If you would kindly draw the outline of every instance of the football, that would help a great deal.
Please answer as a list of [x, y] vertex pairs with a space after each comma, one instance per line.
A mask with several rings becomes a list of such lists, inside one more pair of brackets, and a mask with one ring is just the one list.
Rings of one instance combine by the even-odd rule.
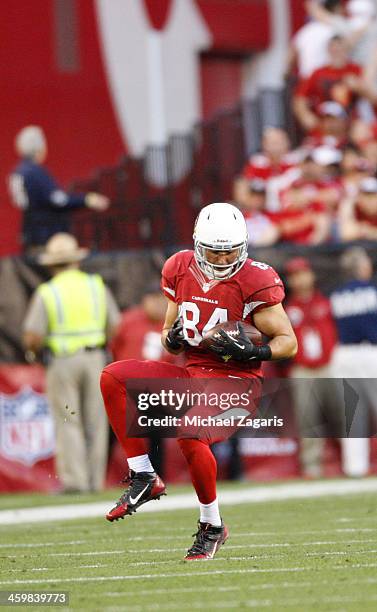
[[[203, 339], [200, 344], [200, 348], [208, 349], [212, 343], [212, 341], [216, 336], [220, 330], [223, 330], [235, 338], [239, 335], [239, 331], [237, 325], [238, 321], [228, 321], [219, 324], [212, 328], [210, 330], [203, 334]], [[263, 337], [261, 332], [255, 327], [249, 324], [244, 322], [240, 322], [247, 337], [251, 340], [253, 344], [259, 346], [263, 344]]]

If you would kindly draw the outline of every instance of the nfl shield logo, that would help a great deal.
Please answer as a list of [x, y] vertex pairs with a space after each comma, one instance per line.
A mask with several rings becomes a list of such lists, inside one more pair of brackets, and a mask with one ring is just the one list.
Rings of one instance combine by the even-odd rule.
[[24, 387], [15, 396], [0, 394], [0, 453], [8, 460], [15, 460], [30, 466], [42, 459], [50, 458], [54, 453], [55, 443], [53, 422], [45, 396], [28, 387]]

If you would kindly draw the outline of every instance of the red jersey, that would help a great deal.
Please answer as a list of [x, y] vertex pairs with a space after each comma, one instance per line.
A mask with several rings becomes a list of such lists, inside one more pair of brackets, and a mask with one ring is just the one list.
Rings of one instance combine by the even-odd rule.
[[318, 127], [312, 131], [309, 132], [309, 136], [305, 138], [302, 144], [302, 148], [310, 151], [311, 150], [318, 147], [324, 146], [341, 150], [347, 145], [347, 137], [338, 137], [331, 135], [323, 133]]
[[342, 105], [346, 109], [350, 110], [355, 103], [356, 97], [352, 91], [344, 81], [344, 77], [348, 75], [355, 75], [359, 76], [361, 73], [361, 67], [355, 64], [350, 63], [341, 68], [337, 68], [330, 66], [325, 66], [314, 71], [309, 78], [302, 81], [297, 88], [295, 95], [309, 99], [313, 110], [316, 110], [321, 103], [327, 101], [335, 101]]
[[355, 207], [355, 216], [357, 221], [367, 223], [373, 227], [377, 227], [377, 211], [374, 213], [368, 213], [368, 211], [364, 209], [361, 205], [357, 203]]
[[287, 313], [298, 340], [298, 351], [293, 361], [298, 365], [311, 368], [316, 368], [327, 365], [331, 358], [333, 350], [337, 342], [337, 335], [335, 323], [331, 311], [331, 306], [329, 300], [319, 292], [317, 291], [307, 300], [293, 297], [287, 300], [285, 307]]
[[[298, 244], [311, 244], [311, 239], [315, 226], [314, 222], [309, 220], [298, 229], [290, 230], [284, 229], [282, 222], [290, 220], [298, 220], [305, 219], [308, 213], [317, 214], [329, 212], [325, 203], [320, 200], [320, 189], [332, 189], [338, 192], [340, 201], [343, 191], [341, 183], [335, 179], [319, 181], [310, 181], [300, 178], [291, 183], [285, 190], [280, 191], [280, 199], [282, 207], [280, 211], [270, 214], [271, 221], [278, 225], [280, 228], [282, 240], [286, 240]], [[306, 206], [302, 208], [292, 206], [288, 196], [291, 189], [299, 189], [305, 191], [312, 198]]]
[[247, 259], [242, 268], [232, 277], [221, 281], [208, 279], [197, 265], [193, 251], [186, 250], [178, 252], [167, 260], [162, 271], [161, 287], [167, 297], [179, 305], [179, 311], [183, 321], [184, 334], [189, 346], [186, 350], [187, 368], [202, 368], [210, 372], [223, 372], [224, 376], [233, 373], [248, 377], [262, 376], [261, 366], [260, 362], [238, 362], [232, 359], [226, 362], [214, 354], [201, 348], [200, 343], [205, 332], [222, 322], [229, 321], [243, 321], [253, 324], [253, 315], [261, 309], [280, 303], [284, 297], [283, 283], [273, 268], [264, 263]]
[[293, 167], [297, 166], [299, 160], [297, 156], [293, 151], [283, 156], [279, 162], [274, 164], [272, 162], [266, 155], [259, 153], [251, 156], [242, 171], [242, 175], [247, 179], [259, 178], [263, 180], [267, 180], [273, 177], [281, 175]]
[[144, 310], [141, 306], [135, 306], [123, 313], [117, 332], [111, 343], [111, 350], [114, 356], [115, 361], [130, 359], [162, 361], [180, 364], [182, 360], [180, 356], [176, 356], [167, 352], [163, 347], [161, 343], [161, 333], [163, 325], [163, 321], [152, 321], [146, 314]]

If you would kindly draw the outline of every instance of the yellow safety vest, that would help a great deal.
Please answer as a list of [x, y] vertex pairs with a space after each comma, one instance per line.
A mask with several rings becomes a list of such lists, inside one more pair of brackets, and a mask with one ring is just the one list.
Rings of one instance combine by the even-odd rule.
[[85, 347], [103, 346], [105, 342], [106, 314], [106, 299], [105, 288], [102, 278], [96, 274], [89, 274], [77, 269], [69, 269], [58, 274], [48, 282], [41, 284], [37, 290], [43, 300], [47, 312], [49, 331], [44, 343], [57, 356], [72, 354]]

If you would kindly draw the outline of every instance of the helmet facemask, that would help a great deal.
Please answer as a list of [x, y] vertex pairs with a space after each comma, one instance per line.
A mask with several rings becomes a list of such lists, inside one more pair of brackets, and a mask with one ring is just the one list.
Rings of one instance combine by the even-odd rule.
[[[195, 252], [195, 258], [197, 263], [200, 268], [209, 279], [218, 280], [225, 280], [230, 278], [236, 274], [242, 267], [246, 260], [248, 255], [247, 250], [247, 240], [241, 243], [236, 245], [216, 247], [202, 243], [198, 240], [195, 240], [194, 246]], [[217, 253], [222, 252], [222, 253], [234, 251], [235, 249], [239, 250], [234, 262], [225, 264], [218, 264], [208, 261], [206, 253], [208, 251], [213, 251]]]

